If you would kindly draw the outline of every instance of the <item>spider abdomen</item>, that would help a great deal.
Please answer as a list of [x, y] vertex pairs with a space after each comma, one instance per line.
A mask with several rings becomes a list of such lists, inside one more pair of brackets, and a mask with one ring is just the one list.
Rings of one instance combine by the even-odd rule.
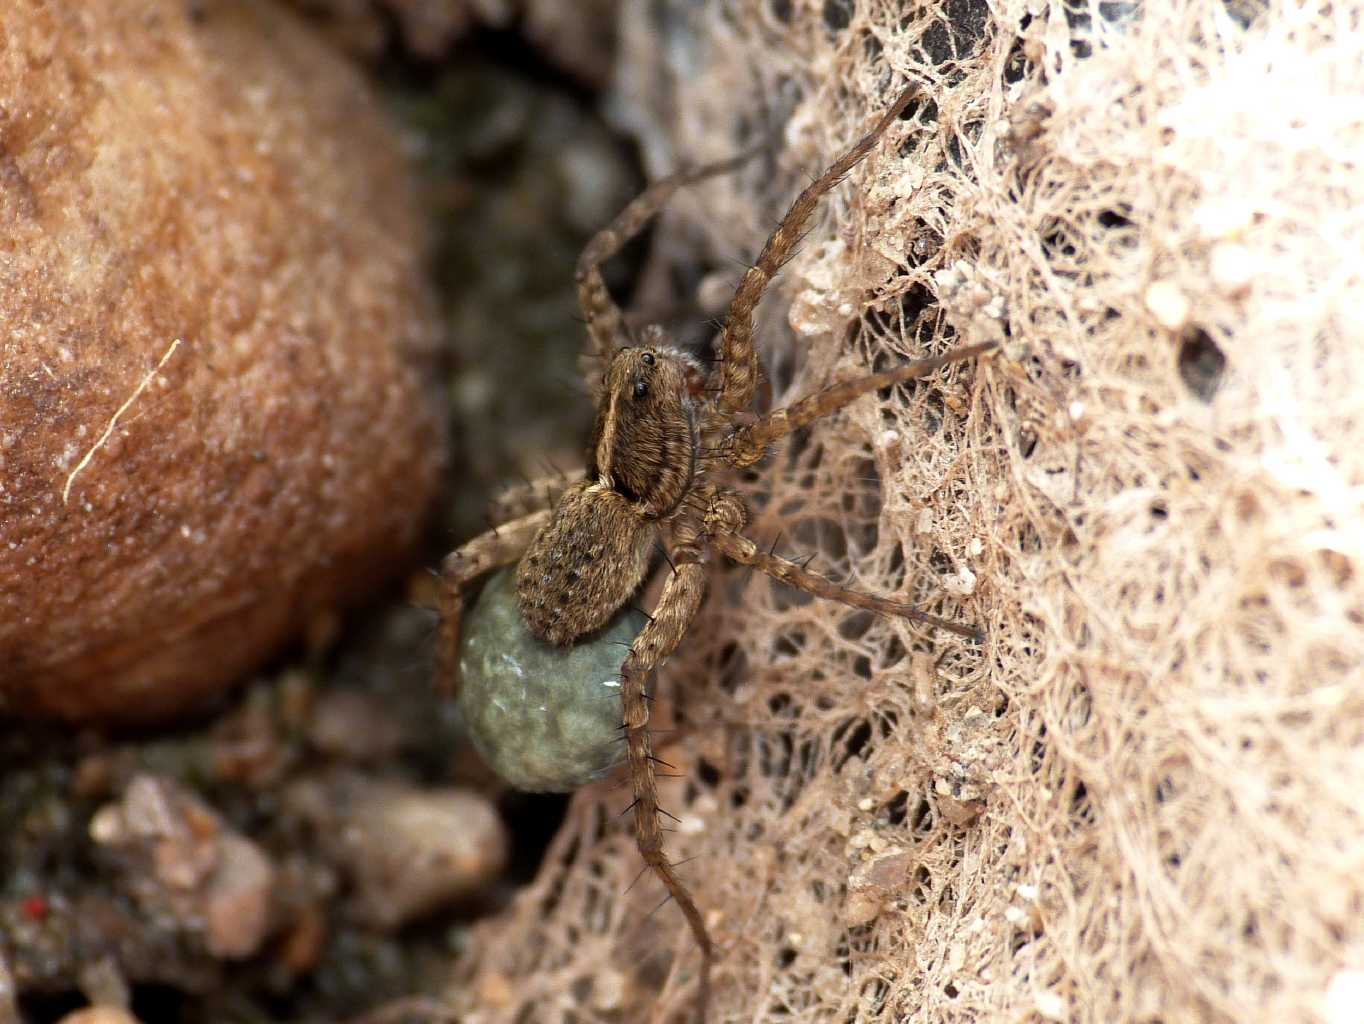
[[524, 622], [533, 634], [550, 643], [565, 646], [605, 625], [639, 588], [647, 571], [654, 526], [639, 517], [625, 497], [594, 481], [584, 480], [564, 492], [549, 523], [537, 535], [517, 566], [517, 602]]

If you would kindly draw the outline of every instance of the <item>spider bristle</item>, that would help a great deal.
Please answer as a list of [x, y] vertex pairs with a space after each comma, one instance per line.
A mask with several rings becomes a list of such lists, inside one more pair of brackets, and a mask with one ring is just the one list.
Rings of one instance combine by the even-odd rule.
[[798, 256], [802, 250], [806, 241], [814, 229], [808, 227], [804, 232], [795, 239], [790, 248], [781, 259], [778, 264], [778, 269], [783, 268]]
[[629, 893], [644, 875], [644, 874], [650, 870], [650, 865], [645, 863], [630, 884], [625, 888], [623, 895]]
[[750, 263], [740, 257], [734, 256], [730, 256], [725, 258], [729, 262], [736, 264], [744, 269], [746, 274], [749, 271], [759, 269], [755, 263]]
[[644, 918], [646, 922], [650, 921], [657, 913], [673, 899], [671, 892], [670, 891], [666, 897]]

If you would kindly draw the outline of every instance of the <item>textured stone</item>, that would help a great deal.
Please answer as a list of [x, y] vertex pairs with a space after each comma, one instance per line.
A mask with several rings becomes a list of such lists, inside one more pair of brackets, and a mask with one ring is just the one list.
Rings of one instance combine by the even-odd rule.
[[295, 784], [287, 795], [291, 811], [311, 824], [329, 858], [350, 878], [353, 914], [368, 925], [383, 930], [392, 930], [457, 900], [488, 889], [501, 874], [510, 848], [506, 828], [487, 797], [458, 788], [424, 789], [395, 780], [378, 782], [354, 772], [340, 772]]
[[399, 145], [369, 89], [350, 66], [279, 6], [254, 0], [229, 4], [152, 0], [136, 4], [7, 4], [0, 49], [0, 360], [0, 704], [30, 714], [99, 721], [164, 719], [236, 680], [341, 604], [369, 594], [416, 541], [442, 465], [440, 402], [431, 387], [436, 324], [423, 273], [421, 234]]

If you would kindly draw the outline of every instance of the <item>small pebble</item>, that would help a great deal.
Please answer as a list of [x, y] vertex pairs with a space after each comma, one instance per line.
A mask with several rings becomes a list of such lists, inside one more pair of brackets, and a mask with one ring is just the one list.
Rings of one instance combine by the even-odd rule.
[[304, 974], [314, 969], [321, 959], [328, 937], [328, 931], [325, 916], [318, 907], [308, 906], [301, 909], [296, 919], [289, 925], [280, 945], [278, 959], [292, 975]]
[[1171, 331], [1179, 330], [1187, 324], [1191, 310], [1190, 300], [1173, 281], [1158, 281], [1149, 286], [1145, 295], [1145, 305], [1160, 326]]
[[296, 813], [311, 822], [328, 855], [350, 879], [356, 916], [379, 929], [393, 929], [487, 887], [500, 875], [510, 847], [504, 826], [491, 802], [475, 792], [456, 789], [421, 789], [398, 782], [378, 782], [348, 772], [297, 784], [286, 798]]
[[962, 565], [956, 573], [942, 577], [942, 586], [944, 590], [958, 596], [967, 596], [974, 592], [977, 580], [976, 574]]
[[248, 701], [241, 708], [220, 720], [214, 728], [211, 752], [213, 768], [219, 778], [255, 789], [266, 789], [277, 783], [287, 771], [293, 758], [293, 753], [284, 739], [272, 713], [266, 707]]
[[248, 958], [258, 951], [269, 934], [276, 872], [271, 862], [255, 843], [230, 829], [210, 806], [181, 784], [168, 778], [140, 774], [130, 781], [121, 801], [104, 806], [91, 818], [90, 835], [121, 870], [118, 883], [149, 918], [173, 920], [183, 931], [200, 935], [211, 956], [228, 959]]
[[19, 1021], [17, 1002], [17, 989], [12, 972], [4, 956], [0, 953], [0, 1024], [7, 1024], [11, 1021]]
[[318, 694], [307, 728], [307, 740], [319, 752], [334, 757], [355, 762], [369, 762], [382, 760], [395, 754], [404, 742], [403, 729], [377, 698], [369, 694], [349, 689], [336, 689]]
[[92, 1006], [75, 1011], [64, 1016], [60, 1019], [59, 1024], [140, 1024], [139, 1020], [127, 1011], [116, 1007], [104, 1006]]
[[983, 802], [976, 800], [963, 801], [947, 794], [938, 793], [934, 801], [939, 812], [945, 820], [959, 827], [969, 827], [979, 818], [985, 807]]
[[271, 904], [275, 878], [273, 865], [255, 844], [236, 834], [224, 834], [219, 838], [217, 864], [204, 895], [205, 940], [210, 956], [226, 959], [248, 958], [258, 950], [271, 925]]
[[843, 916], [845, 925], [852, 927], [868, 924], [879, 916], [886, 903], [903, 887], [913, 864], [913, 854], [900, 849], [891, 849], [872, 858], [857, 867], [849, 878]]

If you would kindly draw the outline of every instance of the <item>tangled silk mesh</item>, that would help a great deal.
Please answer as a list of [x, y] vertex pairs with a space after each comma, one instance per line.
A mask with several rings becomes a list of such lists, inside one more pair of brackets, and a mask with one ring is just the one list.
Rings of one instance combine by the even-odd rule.
[[[756, 507], [750, 533], [872, 592], [897, 594], [986, 630], [983, 646], [805, 598], [742, 571], [716, 569], [703, 616], [660, 677], [660, 717], [675, 706], [682, 727], [658, 742], [685, 777], [666, 786], [663, 803], [681, 819], [669, 841], [722, 948], [713, 1015], [723, 1021], [1353, 1020], [1364, 972], [1364, 410], [1364, 3], [1237, 5], [1195, 0], [1153, 3], [793, 1], [625, 5], [622, 79], [656, 167], [726, 155], [772, 123], [785, 125], [771, 160], [678, 200], [662, 231], [703, 237], [712, 255], [754, 251], [802, 181], [860, 133], [908, 77], [928, 95], [833, 197], [764, 309], [763, 352], [777, 403], [849, 373], [996, 336], [1004, 353], [852, 406], [739, 483]], [[581, 791], [538, 879], [503, 916], [478, 928], [450, 996], [464, 1021], [680, 1020], [689, 1009], [697, 955], [681, 917], [639, 868], [620, 787]]]

